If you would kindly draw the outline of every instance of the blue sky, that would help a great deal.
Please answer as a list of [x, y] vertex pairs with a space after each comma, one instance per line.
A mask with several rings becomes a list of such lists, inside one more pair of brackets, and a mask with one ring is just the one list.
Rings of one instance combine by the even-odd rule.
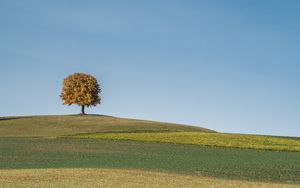
[[79, 106], [63, 106], [59, 96], [63, 78], [74, 72], [83, 72], [95, 75], [102, 87], [102, 106], [87, 109], [88, 113], [190, 124], [225, 132], [300, 136], [300, 22], [299, 1], [261, 0], [242, 1], [236, 0], [150, 0], [118, 0], [89, 1], [37, 0], [0, 0], [0, 61], [1, 107], [0, 116], [44, 114], [66, 114], [79, 113]]

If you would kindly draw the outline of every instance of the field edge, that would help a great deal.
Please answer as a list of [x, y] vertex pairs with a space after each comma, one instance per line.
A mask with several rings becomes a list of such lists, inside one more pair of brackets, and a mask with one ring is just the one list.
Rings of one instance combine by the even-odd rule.
[[69, 168], [63, 169], [59, 168], [57, 169], [21, 169], [17, 170], [13, 169], [9, 170], [0, 170], [0, 183], [1, 187], [10, 187], [15, 186], [22, 187], [86, 187], [91, 186], [114, 187], [140, 187], [142, 186], [147, 188], [154, 187], [185, 187], [189, 188], [196, 187], [231, 187], [235, 188], [244, 187], [258, 187], [265, 188], [270, 187], [295, 188], [300, 185], [295, 184], [277, 183], [261, 182], [238, 180], [233, 180], [202, 176], [198, 175], [189, 175], [157, 171], [120, 169], [94, 168]]

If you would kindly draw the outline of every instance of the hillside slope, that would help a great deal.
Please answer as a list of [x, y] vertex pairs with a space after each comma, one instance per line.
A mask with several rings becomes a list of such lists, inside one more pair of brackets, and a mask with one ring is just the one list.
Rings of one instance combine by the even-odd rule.
[[[203, 176], [213, 178], [213, 183], [217, 178], [225, 179], [283, 183], [300, 184], [300, 165], [299, 160], [300, 142], [299, 138], [230, 134], [218, 133], [204, 128], [159, 122], [127, 119], [107, 116], [93, 115], [82, 116], [78, 115], [69, 115], [67, 116], [50, 116], [0, 117], [0, 169], [57, 169], [84, 168], [136, 170], [163, 172], [181, 174], [186, 174], [190, 177]], [[7, 182], [14, 182], [14, 175], [7, 177]], [[126, 179], [119, 182], [123, 184], [131, 180]], [[99, 179], [95, 177], [92, 181]], [[19, 178], [18, 173], [15, 178]]]
[[53, 137], [67, 135], [72, 135], [82, 133], [94, 133], [117, 132], [175, 132], [190, 131], [211, 132], [215, 132], [208, 129], [198, 127], [176, 124], [159, 122], [151, 121], [139, 120], [120, 118], [110, 116], [96, 115], [55, 115], [53, 116], [34, 116], [4, 117], [0, 118], [0, 137]]

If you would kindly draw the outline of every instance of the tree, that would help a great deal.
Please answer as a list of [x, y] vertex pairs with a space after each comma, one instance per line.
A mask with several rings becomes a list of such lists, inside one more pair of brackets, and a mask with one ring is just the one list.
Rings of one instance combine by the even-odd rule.
[[91, 75], [82, 73], [75, 73], [71, 75], [70, 75], [63, 80], [63, 84], [62, 91], [60, 96], [62, 100], [64, 105], [66, 104], [69, 105], [76, 104], [80, 106], [81, 106], [81, 114], [84, 115], [85, 113], [85, 106], [89, 107], [98, 105], [101, 101], [101, 97], [99, 95], [101, 91], [100, 87], [96, 79], [96, 78]]

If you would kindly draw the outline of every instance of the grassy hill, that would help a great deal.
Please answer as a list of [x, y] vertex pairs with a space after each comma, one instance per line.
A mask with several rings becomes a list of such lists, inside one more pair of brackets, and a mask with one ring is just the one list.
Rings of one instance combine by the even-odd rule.
[[[300, 184], [300, 139], [296, 138], [218, 133], [208, 129], [191, 126], [151, 121], [137, 120], [96, 115], [68, 115], [66, 116], [42, 116], [4, 117], [0, 118], [0, 186], [17, 187], [27, 182], [30, 186], [34, 184], [48, 186], [50, 178], [59, 180], [57, 186], [70, 187], [69, 182], [78, 183], [77, 179], [72, 181], [67, 175], [63, 176], [55, 175], [57, 173], [64, 174], [64, 168], [68, 174], [77, 173], [88, 174], [92, 171], [99, 175], [105, 172], [100, 169], [106, 169], [104, 177], [117, 176], [121, 178], [109, 181], [96, 175], [87, 186], [106, 186], [105, 182], [112, 185], [126, 185], [126, 183], [135, 181], [130, 175], [121, 177], [121, 173], [132, 174], [138, 173], [145, 183], [152, 180], [143, 173], [152, 173], [151, 177], [156, 177], [157, 187], [167, 187], [169, 181], [177, 182], [178, 187], [189, 186], [193, 187], [191, 180], [203, 183], [203, 187], [214, 187], [214, 185], [236, 187], [258, 186], [263, 187], [293, 187]], [[13, 181], [26, 176], [23, 182]], [[43, 178], [35, 179], [44, 173]], [[167, 178], [165, 185], [163, 178]], [[161, 173], [167, 174], [161, 177]]]
[[4, 117], [0, 118], [0, 137], [53, 137], [67, 135], [71, 135], [81, 133], [94, 133], [117, 132], [176, 132], [190, 131], [211, 132], [215, 132], [208, 129], [198, 127], [176, 124], [142, 120], [138, 120], [99, 115], [84, 115], [86, 116], [78, 115], [55, 115], [53, 116], [32, 116]]

